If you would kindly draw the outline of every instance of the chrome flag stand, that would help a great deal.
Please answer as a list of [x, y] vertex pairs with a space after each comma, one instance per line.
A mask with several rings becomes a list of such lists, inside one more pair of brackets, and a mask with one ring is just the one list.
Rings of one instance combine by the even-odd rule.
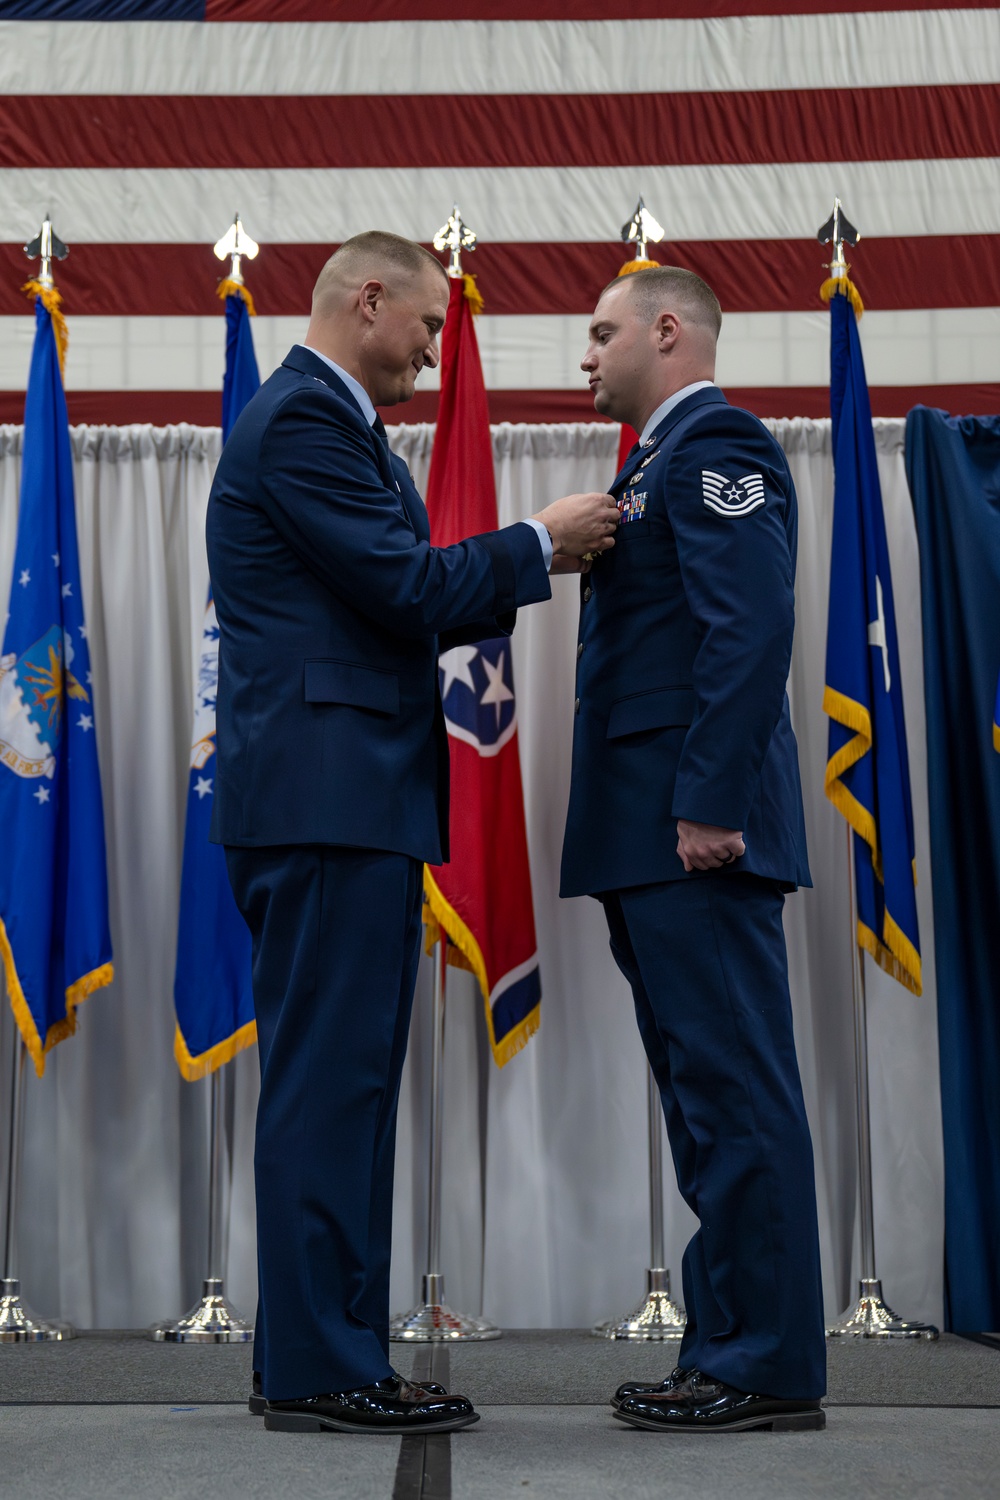
[[671, 1299], [670, 1274], [664, 1265], [664, 1209], [662, 1179], [662, 1112], [659, 1092], [651, 1069], [647, 1069], [651, 1262], [646, 1272], [646, 1294], [640, 1305], [623, 1319], [601, 1322], [592, 1329], [594, 1335], [610, 1339], [656, 1342], [682, 1338], [686, 1324], [685, 1311]]
[[151, 1326], [148, 1334], [154, 1341], [178, 1343], [244, 1343], [253, 1341], [254, 1327], [242, 1318], [225, 1297], [223, 1270], [228, 1258], [229, 1217], [232, 1170], [232, 1145], [227, 1127], [222, 1075], [226, 1074], [226, 1097], [232, 1089], [231, 1070], [227, 1064], [211, 1073], [211, 1095], [208, 1274], [203, 1281], [203, 1294], [192, 1309], [181, 1319]]
[[882, 1284], [876, 1273], [873, 1215], [873, 1198], [868, 1053], [864, 953], [857, 941], [857, 916], [853, 860], [854, 856], [852, 829], [847, 829], [851, 932], [855, 1041], [861, 1273], [858, 1298], [826, 1332], [827, 1338], [937, 1339], [940, 1333], [934, 1325], [901, 1319], [883, 1299]]
[[20, 1343], [65, 1340], [75, 1338], [75, 1331], [69, 1323], [41, 1319], [22, 1301], [19, 1279], [14, 1275], [17, 1203], [22, 1149], [23, 1083], [26, 1049], [15, 1024], [13, 1028], [12, 1045], [13, 1062], [11, 1083], [3, 1279], [0, 1285], [0, 1343]]
[[431, 1137], [429, 1172], [427, 1272], [422, 1276], [421, 1303], [405, 1314], [394, 1317], [390, 1323], [390, 1341], [403, 1343], [479, 1342], [498, 1339], [502, 1331], [490, 1321], [453, 1311], [445, 1301], [444, 1276], [440, 1271], [442, 1156], [446, 941], [443, 930], [434, 952], [433, 1031], [431, 1069]]

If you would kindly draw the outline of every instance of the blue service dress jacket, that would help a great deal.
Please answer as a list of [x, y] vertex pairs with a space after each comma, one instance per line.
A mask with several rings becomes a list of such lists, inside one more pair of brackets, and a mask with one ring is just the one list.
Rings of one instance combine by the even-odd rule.
[[793, 482], [781, 448], [755, 416], [730, 405], [714, 386], [692, 393], [668, 413], [612, 485], [621, 515], [614, 546], [582, 580], [571, 789], [562, 861], [561, 895], [583, 895], [688, 878], [676, 851], [678, 818], [742, 830], [747, 852], [732, 868], [775, 880], [787, 888], [810, 884], [797, 754], [786, 693], [793, 633], [797, 511]]
[[220, 632], [216, 771], [211, 839], [232, 846], [324, 843], [391, 851], [436, 864], [448, 857], [449, 751], [438, 686], [437, 654], [455, 644], [511, 632], [516, 607], [549, 598], [550, 585], [536, 532], [521, 523], [444, 548], [431, 548], [428, 515], [405, 466], [390, 453], [380, 422], [371, 427], [348, 389], [324, 361], [298, 345], [242, 411], [222, 454], [210, 495], [207, 522], [209, 565]]

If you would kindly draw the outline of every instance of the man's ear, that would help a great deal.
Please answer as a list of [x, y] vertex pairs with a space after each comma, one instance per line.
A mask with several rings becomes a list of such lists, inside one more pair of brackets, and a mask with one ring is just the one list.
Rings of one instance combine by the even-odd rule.
[[378, 311], [385, 300], [385, 290], [383, 284], [377, 280], [372, 279], [365, 282], [359, 290], [358, 297], [359, 304], [362, 314], [366, 321], [374, 321]]
[[676, 342], [680, 332], [680, 323], [676, 315], [671, 312], [663, 312], [657, 318], [657, 343], [660, 350], [665, 352], [671, 349]]

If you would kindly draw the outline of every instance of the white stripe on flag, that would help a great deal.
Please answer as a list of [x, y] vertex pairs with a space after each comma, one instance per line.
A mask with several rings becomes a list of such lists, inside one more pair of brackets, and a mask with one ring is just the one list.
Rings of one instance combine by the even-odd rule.
[[[221, 315], [213, 317], [71, 317], [66, 377], [67, 390], [221, 390], [224, 362], [224, 323]], [[860, 326], [868, 379], [872, 385], [991, 384], [1000, 382], [1000, 307], [867, 312]], [[718, 379], [723, 387], [825, 386], [829, 379], [829, 314], [820, 307], [815, 313], [727, 313], [719, 346]], [[586, 347], [587, 316], [483, 316], [476, 325], [486, 387], [495, 390], [586, 390], [579, 364]], [[0, 390], [24, 390], [30, 358], [33, 319], [29, 316], [0, 318]], [[257, 316], [253, 323], [254, 342], [262, 377], [271, 372], [304, 334], [307, 318]], [[438, 371], [424, 371], [417, 390], [438, 389]]]
[[[332, 243], [376, 225], [427, 242], [455, 200], [484, 243], [543, 242], [552, 258], [550, 275], [558, 275], [558, 254], [548, 250], [552, 243], [615, 240], [622, 214], [641, 192], [650, 203], [669, 205], [669, 240], [810, 239], [828, 214], [836, 190], [868, 237], [1000, 233], [1000, 158], [881, 162], [500, 169], [97, 169], [0, 169], [0, 241], [20, 244], [48, 207], [66, 243], [203, 243], [216, 231], [225, 205], [236, 205], [260, 243]], [[817, 248], [817, 276], [824, 257]]]
[[597, 93], [727, 91], [800, 88], [854, 88], [1000, 81], [1000, 22], [995, 11], [986, 9], [728, 17], [682, 20], [392, 22], [366, 23], [0, 22], [0, 94], [266, 94]]

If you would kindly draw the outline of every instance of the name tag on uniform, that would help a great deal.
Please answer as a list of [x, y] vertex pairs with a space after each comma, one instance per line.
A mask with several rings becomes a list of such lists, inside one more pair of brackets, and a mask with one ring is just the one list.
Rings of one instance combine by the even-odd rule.
[[626, 524], [642, 518], [645, 514], [648, 491], [638, 492], [633, 489], [627, 489], [618, 501], [619, 518], [621, 524]]

